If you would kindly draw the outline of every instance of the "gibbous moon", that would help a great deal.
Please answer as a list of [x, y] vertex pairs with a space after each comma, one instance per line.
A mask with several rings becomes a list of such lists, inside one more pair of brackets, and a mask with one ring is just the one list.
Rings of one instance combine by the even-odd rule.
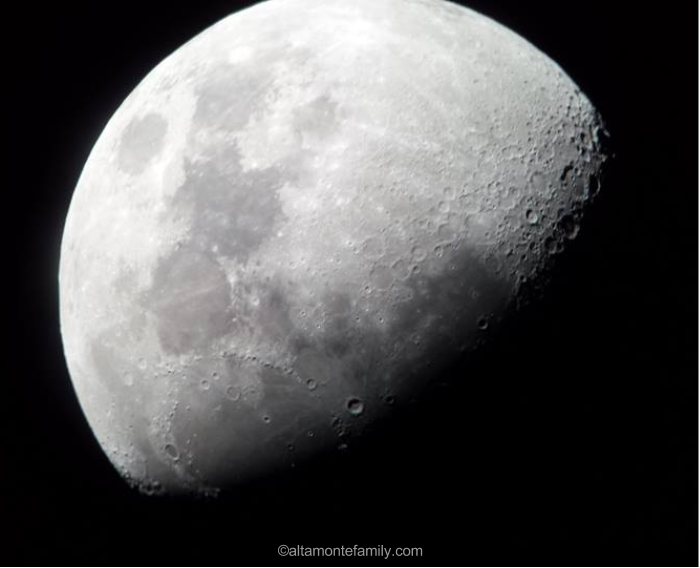
[[271, 0], [227, 17], [182, 46], [147, 75], [111, 118], [84, 167], [67, 216], [60, 261], [60, 315], [66, 358], [78, 398], [98, 441], [121, 474], [141, 491], [211, 493], [257, 476], [289, 467], [306, 456], [355, 444], [367, 425], [421, 392], [435, 370], [474, 349], [497, 327], [506, 310], [576, 234], [585, 207], [598, 190], [605, 131], [592, 104], [558, 66], [523, 39], [486, 17], [443, 0]]

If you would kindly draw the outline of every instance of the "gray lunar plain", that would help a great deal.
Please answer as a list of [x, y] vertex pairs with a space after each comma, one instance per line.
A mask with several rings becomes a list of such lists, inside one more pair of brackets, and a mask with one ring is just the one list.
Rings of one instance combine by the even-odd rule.
[[306, 456], [355, 443], [366, 426], [422, 392], [434, 369], [454, 361], [494, 330], [525, 284], [537, 277], [577, 233], [583, 210], [598, 190], [604, 129], [591, 103], [556, 64], [519, 36], [475, 12], [440, 0], [271, 0], [230, 16], [198, 35], [158, 65], [119, 107], [100, 136], [82, 172], [67, 218], [60, 260], [60, 315], [66, 358], [77, 395], [94, 434], [116, 468], [131, 483], [148, 493], [211, 493], [268, 472], [285, 469]]

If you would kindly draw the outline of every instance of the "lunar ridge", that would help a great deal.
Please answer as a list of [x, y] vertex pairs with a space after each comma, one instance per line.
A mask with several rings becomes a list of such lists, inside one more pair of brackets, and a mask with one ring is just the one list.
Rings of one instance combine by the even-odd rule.
[[229, 16], [183, 45], [148, 74], [113, 115], [91, 152], [74, 193], [65, 226], [59, 274], [61, 327], [67, 363], [79, 401], [98, 441], [122, 476], [145, 493], [213, 493], [271, 471], [288, 468], [308, 456], [355, 444], [367, 426], [425, 389], [432, 369], [474, 349], [495, 328], [526, 285], [538, 277], [578, 233], [584, 211], [599, 191], [607, 133], [593, 105], [556, 64], [518, 35], [474, 11], [440, 0], [270, 0]]

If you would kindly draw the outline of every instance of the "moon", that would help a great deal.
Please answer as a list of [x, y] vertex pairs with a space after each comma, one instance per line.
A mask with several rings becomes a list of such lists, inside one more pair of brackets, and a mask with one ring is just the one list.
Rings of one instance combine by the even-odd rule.
[[63, 235], [59, 275], [61, 332], [72, 383], [95, 437], [122, 476], [143, 492], [212, 494], [263, 474], [285, 469], [319, 452], [338, 451], [359, 441], [367, 427], [423, 391], [434, 373], [481, 345], [527, 288], [577, 234], [584, 209], [598, 191], [606, 156], [604, 124], [590, 102], [558, 66], [521, 37], [474, 11], [440, 0], [270, 0], [227, 17], [182, 46], [148, 74], [113, 115], [92, 150], [73, 195]]

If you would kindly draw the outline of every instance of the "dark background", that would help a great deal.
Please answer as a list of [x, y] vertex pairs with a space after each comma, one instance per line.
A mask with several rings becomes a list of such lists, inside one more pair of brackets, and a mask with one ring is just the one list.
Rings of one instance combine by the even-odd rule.
[[578, 239], [560, 264], [546, 297], [497, 338], [445, 396], [436, 394], [380, 431], [361, 448], [288, 477], [265, 480], [222, 502], [187, 502], [146, 498], [127, 488], [102, 454], [78, 406], [64, 362], [58, 324], [57, 271], [62, 229], [71, 194], [91, 148], [111, 114], [146, 73], [189, 38], [246, 3], [206, 1], [124, 0], [117, 2], [31, 2], [2, 8], [5, 90], [11, 101], [4, 109], [10, 159], [3, 169], [5, 250], [11, 257], [2, 274], [7, 298], [3, 413], [8, 419], [0, 460], [4, 492], [0, 559], [19, 564], [293, 564], [276, 556], [277, 545], [422, 546], [424, 565], [697, 565], [697, 123], [697, 6], [690, 2], [663, 3], [652, 10], [630, 2], [470, 1], [469, 5], [512, 28], [557, 61], [598, 107], [607, 123], [618, 159]]

